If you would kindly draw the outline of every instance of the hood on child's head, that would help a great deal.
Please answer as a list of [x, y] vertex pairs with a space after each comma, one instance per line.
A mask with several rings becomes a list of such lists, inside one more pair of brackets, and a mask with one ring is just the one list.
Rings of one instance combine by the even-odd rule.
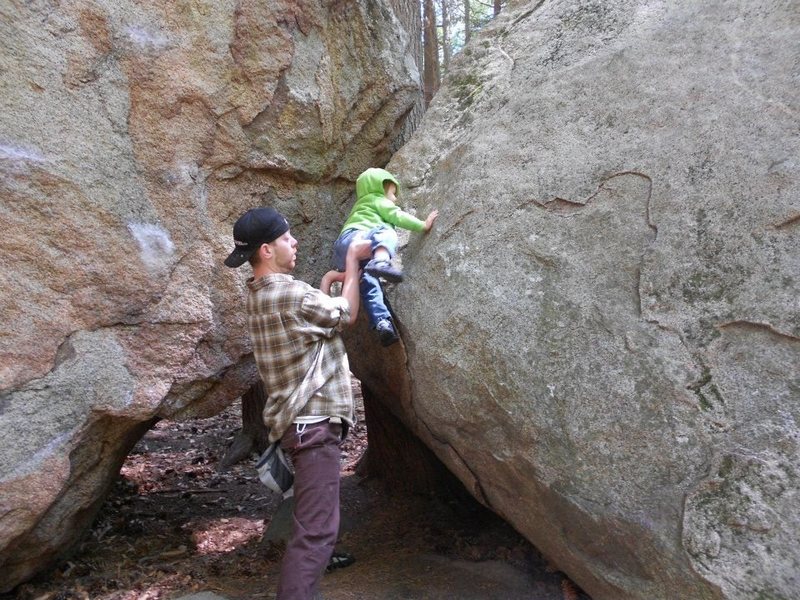
[[386, 170], [379, 168], [369, 168], [358, 177], [356, 183], [356, 198], [360, 199], [365, 196], [375, 194], [384, 195], [384, 189], [383, 185], [384, 181], [390, 181], [394, 183], [399, 191], [400, 187], [398, 182], [394, 176]]

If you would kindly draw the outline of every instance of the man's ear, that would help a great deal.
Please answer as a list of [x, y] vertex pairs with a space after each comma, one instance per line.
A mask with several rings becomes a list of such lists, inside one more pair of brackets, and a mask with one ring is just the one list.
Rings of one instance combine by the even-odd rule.
[[273, 251], [270, 245], [265, 243], [258, 248], [257, 252], [262, 260], [267, 260], [273, 255]]

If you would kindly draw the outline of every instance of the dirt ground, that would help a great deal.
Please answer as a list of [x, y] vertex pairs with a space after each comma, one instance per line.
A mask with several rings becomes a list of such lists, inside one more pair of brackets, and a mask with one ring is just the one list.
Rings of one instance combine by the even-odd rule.
[[[241, 424], [239, 403], [213, 418], [181, 422], [161, 421], [143, 437], [129, 456], [93, 527], [72, 557], [51, 572], [2, 596], [0, 600], [62, 600], [73, 599], [142, 600], [171, 599], [209, 591], [232, 600], [274, 598], [281, 549], [261, 541], [280, 500], [258, 481], [254, 467], [256, 455], [220, 474], [216, 466]], [[549, 566], [537, 551], [505, 523], [478, 505], [436, 498], [390, 495], [378, 481], [360, 479], [353, 471], [367, 444], [363, 418], [343, 446], [342, 479], [342, 527], [339, 548], [355, 555], [356, 564], [325, 575], [321, 590], [327, 600], [420, 600], [424, 599], [589, 600], [566, 576]]]

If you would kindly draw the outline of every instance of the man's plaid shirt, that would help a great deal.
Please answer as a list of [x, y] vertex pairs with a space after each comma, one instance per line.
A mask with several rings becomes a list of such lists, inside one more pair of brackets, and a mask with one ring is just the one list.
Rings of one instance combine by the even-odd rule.
[[248, 282], [249, 292], [246, 305], [248, 322], [256, 362], [268, 394], [268, 398], [263, 414], [271, 442], [279, 440], [290, 425], [299, 417], [338, 417], [352, 426], [355, 418], [348, 360], [339, 330], [350, 321], [350, 304], [342, 297], [333, 298], [305, 283], [284, 274], [270, 274]]

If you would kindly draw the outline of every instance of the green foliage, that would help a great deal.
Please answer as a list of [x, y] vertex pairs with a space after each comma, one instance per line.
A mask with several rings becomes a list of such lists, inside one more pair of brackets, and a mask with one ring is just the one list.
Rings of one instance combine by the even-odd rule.
[[[440, 64], [444, 65], [444, 43], [442, 15], [442, 5], [446, 2], [448, 21], [448, 41], [450, 49], [450, 55], [454, 56], [465, 47], [465, 25], [464, 12], [465, 6], [463, 0], [435, 0], [435, 7], [437, 18], [437, 35], [439, 43]], [[470, 9], [469, 20], [472, 35], [474, 35], [489, 23], [494, 16], [493, 4], [484, 0], [469, 0]], [[503, 8], [507, 5], [505, 0], [500, 3]]]

